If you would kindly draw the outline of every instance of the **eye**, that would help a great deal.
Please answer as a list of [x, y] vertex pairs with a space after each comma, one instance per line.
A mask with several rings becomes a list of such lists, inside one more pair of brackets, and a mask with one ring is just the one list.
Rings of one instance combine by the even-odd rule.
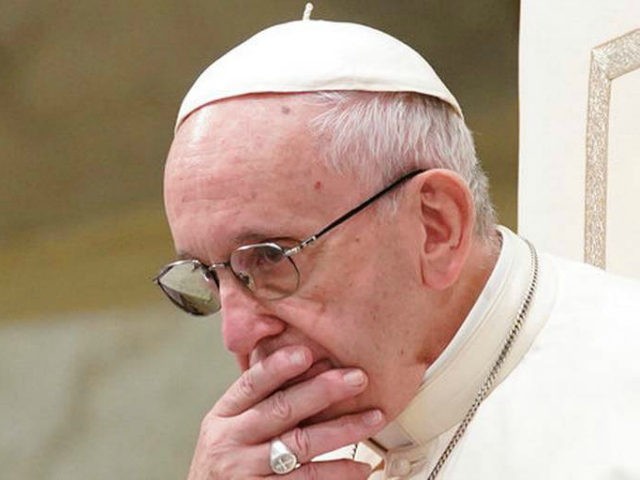
[[257, 272], [266, 273], [271, 271], [278, 266], [285, 257], [281, 249], [275, 246], [265, 245], [261, 245], [237, 250], [233, 253], [230, 260], [232, 269], [236, 274], [243, 273], [249, 276], [253, 276]]
[[284, 256], [281, 250], [271, 247], [265, 247], [260, 249], [260, 257], [266, 262], [273, 263], [277, 263], [282, 260]]
[[284, 258], [283, 252], [275, 246], [257, 246], [253, 248], [248, 249], [237, 255], [237, 265], [243, 269], [250, 270], [258, 268], [268, 268], [277, 264]]

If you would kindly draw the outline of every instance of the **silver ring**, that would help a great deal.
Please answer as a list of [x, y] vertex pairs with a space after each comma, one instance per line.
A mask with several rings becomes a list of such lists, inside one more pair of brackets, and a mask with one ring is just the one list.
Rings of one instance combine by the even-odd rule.
[[295, 454], [278, 438], [274, 438], [271, 442], [270, 449], [270, 465], [271, 469], [275, 474], [282, 475], [289, 473], [295, 469], [298, 464], [298, 460]]

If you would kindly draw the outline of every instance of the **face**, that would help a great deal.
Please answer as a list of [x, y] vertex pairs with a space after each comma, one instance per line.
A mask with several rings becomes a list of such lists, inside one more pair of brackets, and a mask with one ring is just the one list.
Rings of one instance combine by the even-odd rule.
[[[369, 375], [368, 388], [355, 399], [333, 406], [320, 417], [325, 418], [373, 407], [381, 408], [390, 419], [396, 416], [413, 397], [427, 365], [424, 354], [428, 336], [415, 237], [416, 227], [411, 203], [402, 197], [399, 212], [392, 217], [366, 209], [293, 258], [300, 271], [301, 284], [295, 294], [279, 300], [257, 300], [226, 270], [219, 273], [223, 340], [243, 370], [285, 345], [303, 345], [312, 350], [315, 363], [307, 375], [314, 375], [332, 367], [359, 367]], [[310, 132], [309, 121], [323, 111], [303, 96], [266, 95], [221, 101], [197, 111], [182, 125], [171, 148], [166, 169], [165, 186], [166, 211], [177, 251], [184, 257], [195, 258], [207, 264], [226, 261], [233, 250], [241, 245], [271, 240], [283, 243], [304, 239], [376, 192], [360, 186], [354, 176], [334, 174], [322, 165], [318, 139]]]

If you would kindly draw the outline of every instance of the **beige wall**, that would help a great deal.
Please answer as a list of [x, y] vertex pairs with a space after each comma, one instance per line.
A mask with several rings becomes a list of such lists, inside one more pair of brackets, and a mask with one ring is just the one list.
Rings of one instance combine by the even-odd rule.
[[[258, 30], [273, 23], [300, 18], [305, 2], [289, 0], [217, 1], [142, 0], [137, 2], [4, 0], [0, 14], [0, 306], [0, 465], [6, 478], [177, 478], [186, 470], [199, 419], [235, 374], [230, 361], [222, 352], [214, 321], [184, 318], [165, 304], [149, 281], [160, 265], [172, 258], [170, 238], [163, 218], [161, 192], [162, 167], [179, 101], [191, 82], [210, 60]], [[517, 109], [517, 2], [504, 0], [365, 1], [317, 0], [313, 17], [366, 23], [394, 34], [426, 55], [460, 101], [477, 140], [481, 156], [492, 178], [494, 195], [503, 223], [515, 226]]]
[[232, 381], [235, 369], [222, 351], [214, 321], [186, 321], [182, 315], [165, 309], [149, 308], [125, 311], [116, 309], [99, 313], [87, 313], [49, 318], [47, 323], [36, 321], [5, 324], [0, 330], [1, 395], [0, 422], [0, 477], [8, 479], [50, 480], [87, 479], [158, 479], [181, 478], [187, 471], [201, 418], [224, 387]]

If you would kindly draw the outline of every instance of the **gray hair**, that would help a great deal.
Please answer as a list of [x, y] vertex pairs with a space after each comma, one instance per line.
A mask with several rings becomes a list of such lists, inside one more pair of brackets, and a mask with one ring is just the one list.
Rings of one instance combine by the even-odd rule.
[[364, 185], [371, 188], [391, 182], [400, 175], [416, 169], [444, 168], [454, 171], [466, 181], [474, 199], [476, 215], [475, 233], [485, 239], [489, 239], [495, 227], [495, 215], [488, 191], [488, 180], [478, 161], [471, 133], [460, 116], [446, 103], [434, 97], [414, 93], [392, 92], [333, 91], [310, 93], [314, 100], [328, 107], [325, 111], [312, 120], [311, 129], [317, 134], [319, 146], [330, 167], [341, 173], [355, 172]]

